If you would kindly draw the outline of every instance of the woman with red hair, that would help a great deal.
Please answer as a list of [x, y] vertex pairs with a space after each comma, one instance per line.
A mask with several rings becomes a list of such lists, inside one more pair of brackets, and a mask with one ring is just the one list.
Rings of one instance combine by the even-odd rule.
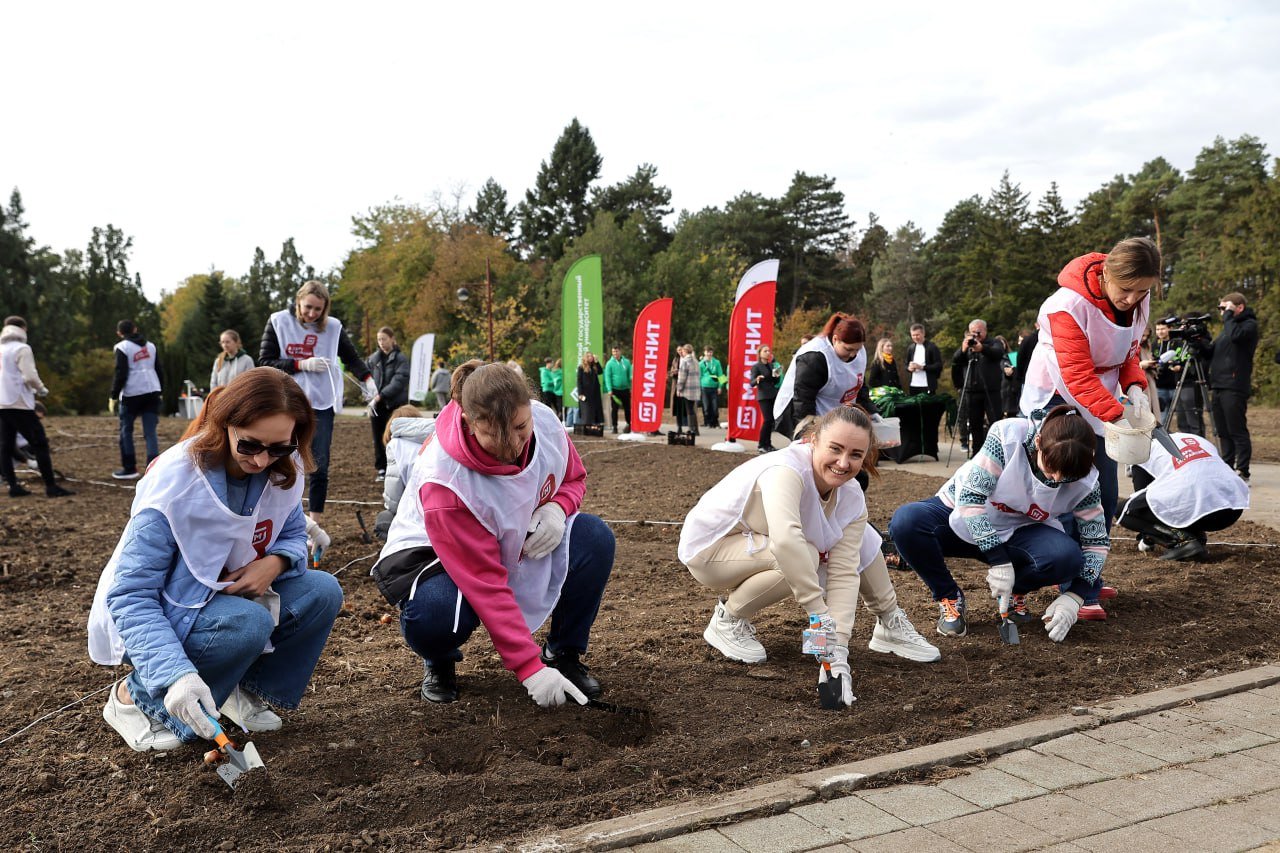
[[831, 315], [820, 334], [802, 345], [792, 358], [774, 404], [776, 430], [791, 438], [803, 430], [811, 420], [838, 406], [856, 404], [872, 415], [878, 414], [864, 382], [867, 364], [865, 348], [866, 332], [863, 323], [852, 315], [837, 312]]

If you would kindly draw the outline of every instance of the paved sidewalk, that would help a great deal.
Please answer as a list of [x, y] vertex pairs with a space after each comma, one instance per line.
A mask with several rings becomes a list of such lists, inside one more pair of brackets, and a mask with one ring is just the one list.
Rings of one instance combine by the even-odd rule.
[[[1072, 711], [1073, 715], [1034, 722], [787, 779], [699, 803], [677, 805], [578, 828], [519, 847], [527, 851], [624, 850], [633, 853], [717, 853], [815, 851], [1075, 851], [1248, 851], [1280, 840], [1280, 666], [1264, 667]], [[929, 775], [929, 781], [872, 788], [878, 778], [913, 771]]]

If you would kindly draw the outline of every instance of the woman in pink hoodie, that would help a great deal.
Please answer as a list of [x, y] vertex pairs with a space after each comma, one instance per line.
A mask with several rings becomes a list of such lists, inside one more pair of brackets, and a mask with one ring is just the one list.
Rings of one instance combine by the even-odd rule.
[[[409, 646], [425, 660], [422, 697], [432, 702], [453, 702], [459, 696], [454, 664], [463, 657], [459, 649], [479, 624], [484, 624], [506, 668], [519, 678], [537, 705], [550, 707], [601, 696], [601, 686], [581, 662], [613, 563], [615, 544], [611, 531], [598, 517], [578, 512], [585, 490], [585, 468], [554, 411], [532, 399], [526, 380], [500, 364], [460, 367], [452, 380], [461, 393], [442, 410], [417, 460], [373, 575], [387, 599], [401, 607], [401, 629]], [[549, 618], [552, 625], [541, 648], [531, 635]]]

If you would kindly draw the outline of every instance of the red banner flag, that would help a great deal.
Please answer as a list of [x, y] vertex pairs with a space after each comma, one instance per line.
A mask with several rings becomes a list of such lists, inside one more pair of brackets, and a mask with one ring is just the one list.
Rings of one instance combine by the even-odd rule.
[[673, 299], [663, 298], [649, 303], [640, 313], [635, 323], [632, 348], [633, 364], [630, 423], [632, 432], [642, 434], [659, 430], [661, 425], [667, 376], [667, 356], [669, 348]]
[[761, 415], [755, 389], [750, 382], [752, 366], [758, 361], [758, 351], [763, 346], [772, 346], [778, 261], [770, 260], [756, 264], [744, 276], [739, 286], [730, 326], [728, 373], [729, 379], [728, 398], [729, 418], [727, 435], [729, 439], [745, 439], [758, 441], [761, 424]]

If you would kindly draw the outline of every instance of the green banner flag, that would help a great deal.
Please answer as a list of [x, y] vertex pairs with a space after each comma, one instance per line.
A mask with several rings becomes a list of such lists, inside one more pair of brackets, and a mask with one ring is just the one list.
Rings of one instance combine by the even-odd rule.
[[575, 376], [584, 354], [590, 350], [603, 365], [602, 267], [600, 255], [588, 255], [575, 262], [565, 276], [562, 294], [562, 343], [564, 379], [564, 406], [577, 408], [578, 402], [572, 395], [576, 385]]

